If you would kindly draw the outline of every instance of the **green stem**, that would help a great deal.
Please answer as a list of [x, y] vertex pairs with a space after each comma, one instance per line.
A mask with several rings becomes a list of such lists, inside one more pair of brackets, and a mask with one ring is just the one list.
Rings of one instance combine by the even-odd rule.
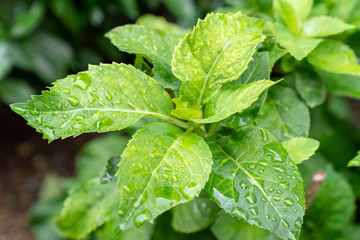
[[209, 136], [213, 134], [214, 134], [214, 133], [216, 130], [219, 124], [218, 122], [213, 124], [212, 124], [207, 134]]
[[164, 115], [155, 115], [152, 117], [156, 117], [166, 121], [170, 123], [172, 123], [178, 126], [179, 127], [187, 129], [190, 128], [189, 124], [173, 117]]
[[202, 130], [203, 129], [196, 127], [198, 128], [194, 128], [194, 132], [200, 136], [202, 137], [206, 137], [206, 132]]

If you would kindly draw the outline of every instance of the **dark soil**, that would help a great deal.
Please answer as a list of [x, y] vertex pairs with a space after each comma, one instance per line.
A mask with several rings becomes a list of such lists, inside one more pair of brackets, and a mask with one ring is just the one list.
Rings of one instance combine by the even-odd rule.
[[38, 133], [32, 128], [26, 125], [26, 121], [11, 111], [9, 107], [0, 103], [0, 202], [0, 240], [29, 240], [33, 239], [28, 223], [27, 215], [30, 207], [36, 201], [40, 185], [46, 173], [50, 171], [55, 172], [61, 176], [72, 176], [74, 171], [74, 159], [79, 148], [95, 135], [85, 134], [75, 139], [71, 138], [63, 140], [58, 140], [48, 144], [47, 141], [42, 139], [42, 135]]

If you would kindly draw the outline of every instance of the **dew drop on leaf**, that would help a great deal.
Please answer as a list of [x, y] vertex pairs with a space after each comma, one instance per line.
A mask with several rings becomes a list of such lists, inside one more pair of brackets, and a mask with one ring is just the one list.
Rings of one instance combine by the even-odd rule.
[[241, 219], [247, 220], [249, 219], [249, 215], [244, 209], [237, 207], [235, 207], [232, 211], [231, 213], [232, 215], [237, 217]]
[[80, 73], [79, 73], [75, 80], [76, 81], [72, 84], [75, 86], [83, 90], [86, 90], [91, 83], [91, 76], [90, 74]]
[[292, 199], [288, 198], [287, 197], [284, 201], [285, 205], [289, 206], [293, 206], [294, 205], [294, 201]]
[[257, 199], [255, 195], [250, 192], [246, 194], [245, 198], [250, 205], [251, 203], [251, 205], [256, 203], [257, 201]]

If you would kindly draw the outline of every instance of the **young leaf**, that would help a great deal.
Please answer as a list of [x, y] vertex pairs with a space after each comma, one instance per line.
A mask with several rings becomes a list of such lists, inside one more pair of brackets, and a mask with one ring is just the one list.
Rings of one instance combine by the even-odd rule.
[[360, 99], [360, 76], [349, 75], [345, 74], [336, 74], [318, 69], [316, 70], [322, 78], [326, 86], [326, 89], [330, 92], [336, 95], [341, 96], [350, 97], [358, 99]]
[[237, 240], [241, 239], [262, 240], [274, 240], [279, 239], [274, 236], [269, 232], [263, 229], [256, 227], [237, 219], [232, 217], [228, 214], [223, 214], [215, 223], [211, 228], [211, 230], [214, 234], [219, 240]]
[[155, 123], [146, 126], [137, 132], [130, 141], [122, 156], [116, 176], [118, 177], [118, 187], [121, 193], [120, 213], [120, 230], [124, 231], [134, 225], [139, 226], [147, 221], [153, 221], [154, 218], [174, 206], [189, 201], [199, 194], [208, 179], [212, 164], [211, 153], [205, 141], [196, 134], [189, 132], [183, 132], [177, 127], [164, 123]]
[[274, 26], [274, 33], [278, 43], [283, 47], [288, 50], [290, 54], [298, 60], [300, 61], [301, 60], [305, 57], [323, 40], [319, 39], [311, 38], [306, 38], [298, 36], [293, 35], [284, 25], [279, 23], [275, 23]]
[[217, 122], [226, 118], [234, 114], [235, 113], [240, 112], [247, 108], [258, 99], [262, 92], [277, 83], [269, 80], [263, 80], [261, 81], [256, 81], [246, 85], [235, 86], [228, 86], [221, 88], [215, 96], [207, 103], [204, 114], [206, 118], [202, 119], [194, 119], [193, 121], [197, 123], [210, 123]]
[[298, 98], [292, 89], [284, 87], [278, 87], [273, 89], [269, 90], [267, 98], [256, 119], [259, 126], [270, 130], [273, 135], [281, 142], [291, 139], [294, 137], [305, 137], [308, 135], [310, 126], [310, 116], [309, 111], [305, 104]]
[[83, 238], [88, 234], [107, 221], [113, 218], [116, 214], [116, 210], [119, 204], [120, 194], [115, 184], [100, 185], [100, 178], [94, 178], [83, 185], [71, 190], [69, 197], [65, 200], [64, 207], [61, 213], [61, 217], [57, 221], [58, 225], [67, 237], [72, 238]]
[[324, 84], [321, 78], [313, 71], [308, 70], [308, 71], [295, 74], [295, 84], [297, 91], [299, 94], [309, 107], [313, 108], [314, 107], [320, 105], [325, 101], [326, 95], [326, 89]]
[[332, 40], [326, 40], [319, 45], [306, 59], [314, 66], [327, 71], [335, 73], [357, 75], [355, 76], [360, 76], [360, 65], [358, 64], [358, 60], [353, 50], [348, 46], [338, 41]]
[[261, 33], [261, 21], [245, 16], [239, 12], [234, 14], [229, 13], [227, 14], [209, 14], [204, 20], [200, 20], [192, 32], [188, 33], [175, 49], [174, 55], [172, 61], [172, 69], [175, 75], [183, 82], [180, 91], [183, 100], [194, 106], [199, 106], [206, 103], [218, 90], [222, 84], [236, 79], [245, 71], [258, 44], [265, 38]]
[[182, 101], [182, 98], [173, 98], [172, 100], [176, 105], [176, 109], [173, 109], [171, 113], [174, 116], [178, 118], [187, 120], [196, 119], [201, 117], [203, 113], [202, 114], [201, 106], [196, 107], [192, 106], [187, 102]]
[[356, 26], [350, 25], [337, 18], [328, 16], [318, 16], [310, 19], [306, 21], [304, 25], [303, 34], [301, 34], [305, 37], [323, 37], [331, 35], [339, 34], [340, 33], [354, 28]]
[[267, 229], [280, 237], [290, 239], [298, 239], [300, 234], [305, 205], [304, 192], [300, 175], [294, 163], [287, 152], [282, 146], [267, 130], [255, 127], [245, 127], [228, 137], [224, 137], [216, 141], [216, 138], [209, 138], [207, 141], [213, 154], [214, 162], [214, 166], [208, 182], [205, 188], [205, 192], [227, 212], [241, 220], [244, 220], [253, 225]]
[[300, 34], [303, 28], [303, 24], [309, 15], [313, 4], [313, 0], [274, 0], [274, 5], [275, 15], [279, 21], [283, 19], [288, 28], [296, 35]]
[[351, 160], [350, 161], [347, 166], [350, 167], [359, 167], [360, 165], [360, 151], [358, 151], [358, 155], [356, 156]]
[[54, 140], [58, 138], [65, 138], [71, 136], [76, 136], [86, 132], [104, 132], [118, 130], [125, 128], [147, 115], [163, 118], [169, 116], [172, 109], [172, 104], [169, 95], [152, 79], [140, 71], [129, 65], [113, 63], [114, 64], [102, 64], [99, 66], [90, 66], [88, 71], [79, 73], [75, 75], [71, 75], [64, 79], [57, 81], [49, 91], [43, 91], [41, 96], [32, 96], [32, 99], [24, 103], [19, 103], [11, 105], [12, 110], [21, 115], [28, 121], [28, 124], [36, 128], [38, 132], [43, 133], [45, 139]]
[[292, 139], [282, 143], [283, 147], [288, 151], [291, 157], [297, 165], [298, 164], [299, 164], [305, 160], [309, 159], [315, 152], [318, 148], [320, 144], [319, 141], [315, 140], [315, 139], [299, 137], [296, 137]]
[[203, 230], [213, 223], [213, 222], [217, 216], [218, 208], [214, 202], [207, 199], [197, 198], [191, 201], [184, 204], [179, 205], [173, 208], [172, 211], [173, 216], [171, 224], [175, 231], [183, 233], [191, 233]]
[[105, 36], [109, 38], [114, 45], [122, 51], [130, 53], [143, 55], [152, 60], [154, 67], [153, 71], [154, 77], [163, 87], [167, 88], [178, 89], [180, 86], [181, 82], [176, 79], [172, 73], [170, 64], [175, 47], [179, 42], [181, 38], [181, 35], [176, 34], [157, 29], [139, 25], [124, 25], [126, 26], [117, 27], [107, 33]]

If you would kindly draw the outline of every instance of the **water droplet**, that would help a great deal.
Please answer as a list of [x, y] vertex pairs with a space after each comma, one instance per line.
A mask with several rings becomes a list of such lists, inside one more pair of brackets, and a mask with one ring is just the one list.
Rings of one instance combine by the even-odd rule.
[[276, 191], [277, 194], [282, 194], [283, 192], [279, 189], [277, 190]]
[[124, 211], [120, 209], [118, 212], [118, 216], [120, 216], [120, 217], [125, 215], [125, 211]]
[[85, 118], [85, 116], [81, 114], [78, 115], [73, 118], [73, 119], [78, 121], [79, 120], [84, 120]]
[[39, 116], [39, 117], [35, 119], [37, 124], [37, 125], [41, 125], [43, 121], [42, 116]]
[[35, 106], [32, 104], [31, 106], [30, 104], [30, 108], [29, 111], [31, 115], [39, 115], [39, 113]]
[[289, 224], [286, 220], [283, 220], [281, 221], [283, 225], [287, 228], [289, 228], [290, 225]]
[[286, 173], [286, 169], [284, 167], [280, 166], [272, 166], [272, 168], [276, 171], [280, 172], [281, 173]]
[[254, 206], [255, 207], [250, 207], [249, 210], [251, 214], [256, 215], [258, 214], [258, 207]]
[[258, 171], [256, 171], [260, 174], [264, 174], [264, 170], [262, 169], [258, 169]]
[[287, 212], [287, 209], [285, 208], [283, 208], [283, 212]]
[[255, 169], [257, 164], [255, 163], [250, 163], [249, 165], [249, 169]]
[[280, 180], [284, 179], [283, 178], [283, 176], [279, 175], [276, 177]]
[[137, 227], [141, 226], [144, 222], [151, 220], [152, 216], [152, 215], [149, 210], [146, 209], [143, 211], [135, 217], [134, 222], [136, 226]]
[[133, 102], [129, 101], [128, 100], [127, 104], [129, 108], [134, 109], [135, 109], [135, 104]]
[[266, 198], [264, 197], [261, 198], [262, 202], [266, 202]]
[[74, 122], [74, 124], [73, 122], [71, 126], [73, 127], [71, 128], [78, 129], [84, 126], [86, 124], [82, 122]]
[[79, 73], [74, 82], [73, 85], [83, 90], [86, 90], [91, 83], [91, 75], [89, 74], [83, 73]]
[[64, 91], [65, 93], [70, 94], [71, 92], [69, 88], [65, 88]]
[[273, 196], [272, 199], [276, 201], [280, 201], [282, 199], [278, 196]]
[[269, 192], [273, 192], [275, 190], [274, 187], [270, 187], [268, 190]]
[[232, 210], [231, 214], [234, 216], [244, 220], [248, 220], [249, 219], [249, 215], [244, 209], [237, 207], [236, 207]]
[[105, 98], [110, 101], [112, 100], [112, 96], [111, 93], [110, 93], [106, 91], [105, 94]]
[[253, 225], [258, 226], [262, 225], [261, 224], [261, 223], [260, 219], [256, 218], [254, 218], [248, 221], [248, 222]]
[[240, 187], [244, 190], [248, 188], [249, 187], [249, 183], [245, 180], [241, 180], [243, 181], [240, 181]]
[[264, 167], [269, 165], [269, 162], [265, 160], [259, 160], [257, 163], [262, 166], [264, 166]]
[[67, 114], [63, 114], [62, 117], [63, 119], [67, 119], [68, 117], [68, 115]]
[[173, 174], [172, 179], [175, 183], [176, 182], [178, 181], [178, 177], [174, 175]]
[[297, 213], [295, 212], [297, 212], [299, 211], [295, 208], [294, 207], [293, 212]]
[[162, 175], [164, 179], [168, 179], [169, 177], [169, 175], [168, 174], [164, 174]]
[[140, 88], [140, 91], [142, 95], [145, 95], [147, 93], [147, 89], [145, 87], [141, 87], [143, 88]]
[[295, 221], [295, 226], [297, 229], [301, 229], [302, 221], [300, 217]]
[[124, 185], [123, 188], [124, 191], [129, 194], [130, 193], [133, 191], [132, 187], [128, 185]]
[[245, 198], [249, 204], [255, 204], [257, 202], [257, 198], [256, 197], [253, 193], [250, 192], [246, 194]]
[[294, 205], [294, 201], [292, 199], [288, 198], [287, 197], [284, 201], [285, 205], [289, 206], [293, 206]]
[[59, 111], [62, 107], [62, 104], [61, 103], [57, 103], [56, 106], [56, 107]]
[[265, 216], [266, 219], [270, 219], [270, 217], [267, 213]]
[[276, 222], [276, 218], [275, 217], [271, 217], [271, 221]]
[[54, 105], [56, 103], [54, 101], [50, 101], [50, 105]]
[[164, 171], [171, 172], [172, 172], [172, 168], [169, 166], [164, 166], [162, 167]]

